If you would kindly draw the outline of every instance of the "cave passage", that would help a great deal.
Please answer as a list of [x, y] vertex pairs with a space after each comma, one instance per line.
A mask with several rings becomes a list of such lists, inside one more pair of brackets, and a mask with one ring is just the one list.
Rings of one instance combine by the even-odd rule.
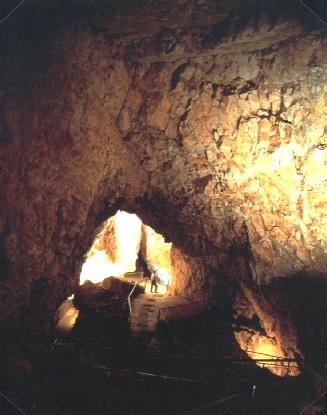
[[[133, 291], [132, 287], [126, 292], [122, 287], [128, 283], [137, 284], [142, 288], [143, 292], [148, 293], [152, 292], [152, 285], [150, 279], [152, 273], [156, 275], [156, 284], [153, 289], [157, 294], [167, 295], [171, 281], [171, 252], [172, 244], [165, 242], [164, 238], [150, 227], [143, 224], [137, 215], [122, 211], [118, 211], [115, 215], [108, 219], [99, 227], [94, 241], [86, 256], [80, 275], [80, 284], [85, 286], [77, 290], [77, 295], [73, 294], [66, 299], [59, 307], [56, 314], [56, 328], [58, 336], [64, 335], [72, 330], [79, 316], [79, 310], [92, 307], [91, 302], [95, 304], [93, 308], [98, 312], [97, 305], [110, 307], [110, 295], [107, 304], [103, 302], [105, 292], [100, 290], [110, 290], [118, 297], [131, 302], [130, 306], [132, 307], [132, 299], [127, 298]], [[115, 317], [115, 310], [112, 315]]]
[[98, 283], [111, 276], [123, 278], [135, 272], [142, 273], [142, 277], [149, 278], [152, 272], [156, 273], [157, 279], [160, 286], [160, 291], [164, 290], [163, 285], [167, 287], [171, 284], [171, 254], [172, 244], [165, 242], [164, 238], [150, 227], [143, 224], [137, 215], [128, 213], [123, 211], [118, 211], [115, 215], [103, 223], [90, 249], [86, 255], [86, 259], [82, 267], [80, 278], [80, 285], [88, 280], [94, 283]]
[[[326, 9], [324, 0], [250, 0], [246, 2], [219, 0], [85, 0], [27, 1], [2, 0], [0, 27], [0, 363], [0, 414], [8, 412], [11, 400], [28, 415], [153, 415], [188, 415], [195, 413], [298, 415], [318, 414], [327, 410], [327, 403], [320, 399], [327, 387], [327, 220], [327, 54]], [[151, 292], [147, 279], [154, 271], [160, 283], [158, 292]]]

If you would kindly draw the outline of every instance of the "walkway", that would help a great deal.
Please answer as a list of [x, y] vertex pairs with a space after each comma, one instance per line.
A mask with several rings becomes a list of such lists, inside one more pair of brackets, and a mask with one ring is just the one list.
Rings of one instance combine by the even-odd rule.
[[[159, 310], [164, 308], [173, 307], [169, 309], [169, 319], [176, 320], [186, 316], [183, 311], [184, 307], [177, 307], [180, 306], [186, 306], [188, 309], [187, 316], [197, 314], [202, 310], [192, 311], [192, 302], [181, 297], [177, 296], [165, 296], [164, 294], [156, 293], [146, 293], [136, 296], [132, 302], [132, 317], [130, 326], [134, 337], [136, 337], [142, 334], [153, 333], [156, 331], [156, 326], [158, 319]], [[161, 310], [161, 318], [163, 316]]]

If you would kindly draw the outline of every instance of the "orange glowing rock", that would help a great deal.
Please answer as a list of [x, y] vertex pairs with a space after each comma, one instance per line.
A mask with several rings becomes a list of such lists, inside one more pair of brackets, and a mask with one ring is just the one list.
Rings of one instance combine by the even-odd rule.
[[[157, 271], [162, 281], [168, 284], [171, 273], [171, 258], [170, 254], [172, 244], [165, 242], [164, 238], [148, 226], [143, 225], [141, 220], [134, 214], [130, 214], [119, 210], [116, 215], [109, 219], [104, 223], [101, 231], [97, 236], [94, 243], [89, 251], [80, 276], [80, 283], [82, 284], [87, 280], [97, 283], [111, 276], [118, 277], [123, 275], [127, 272], [131, 272], [135, 271], [136, 261], [141, 248], [142, 234], [145, 236], [144, 251], [142, 253], [149, 269]], [[142, 232], [142, 226], [144, 226], [144, 232]]]

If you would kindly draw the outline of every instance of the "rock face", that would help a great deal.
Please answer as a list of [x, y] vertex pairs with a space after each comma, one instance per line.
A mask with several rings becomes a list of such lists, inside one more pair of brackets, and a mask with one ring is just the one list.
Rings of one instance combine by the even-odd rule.
[[[0, 248], [0, 320], [18, 322], [28, 309], [52, 316], [57, 305], [77, 286], [83, 256], [89, 248], [97, 225], [120, 209], [137, 213], [141, 219], [174, 243], [176, 270], [174, 292], [211, 299], [223, 296], [228, 304], [236, 283], [252, 305], [268, 336], [278, 338], [282, 349], [292, 355], [299, 350], [297, 334], [281, 310], [260, 292], [259, 287], [281, 277], [291, 277], [299, 273], [307, 277], [320, 277], [327, 274], [326, 177], [326, 136], [327, 69], [326, 38], [319, 30], [311, 31], [295, 21], [280, 18], [272, 27], [263, 16], [256, 25], [232, 26], [227, 19], [231, 12], [225, 2], [167, 0], [157, 5], [149, 1], [109, 11], [101, 7], [91, 16], [41, 27], [33, 32], [18, 12], [13, 29], [7, 21], [3, 35], [7, 39], [1, 71], [4, 81], [0, 96], [2, 104], [0, 142], [1, 165]], [[23, 56], [12, 52], [19, 40], [23, 46]], [[35, 42], [44, 30], [50, 43]], [[32, 299], [35, 290], [39, 293], [37, 302]], [[20, 29], [14, 37], [15, 23]]]
[[155, 269], [159, 275], [161, 273], [162, 278], [166, 278], [166, 282], [167, 284], [171, 283], [172, 269], [172, 258], [171, 254], [172, 248], [172, 244], [165, 242], [165, 240], [162, 236], [157, 233], [149, 226], [143, 225], [143, 236], [141, 246], [142, 246], [143, 256], [147, 264], [147, 268], [151, 270]]
[[136, 215], [118, 211], [117, 214], [110, 218], [101, 225], [99, 232], [86, 256], [86, 260], [82, 268], [80, 278], [81, 285], [87, 280], [97, 283], [110, 276], [120, 276], [127, 272], [135, 271], [135, 265], [140, 248], [141, 238], [142, 223]]
[[87, 280], [94, 282], [100, 282], [110, 276], [123, 277], [126, 272], [142, 271], [145, 277], [151, 276], [151, 271], [156, 270], [159, 276], [167, 278], [166, 283], [168, 285], [172, 272], [171, 243], [166, 243], [163, 237], [157, 233], [151, 228], [143, 223], [135, 214], [130, 214], [119, 210], [114, 216], [110, 218], [102, 224], [96, 237], [91, 247], [86, 256], [86, 260], [82, 268], [80, 279], [81, 285]]

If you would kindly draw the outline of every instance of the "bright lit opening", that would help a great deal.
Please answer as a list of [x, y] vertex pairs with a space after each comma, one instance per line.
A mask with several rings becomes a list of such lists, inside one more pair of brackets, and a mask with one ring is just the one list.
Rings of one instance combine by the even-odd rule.
[[[148, 226], [143, 224], [137, 215], [127, 213], [119, 210], [116, 215], [105, 221], [92, 246], [88, 252], [80, 274], [80, 285], [88, 280], [94, 283], [98, 283], [109, 277], [123, 277], [127, 273], [138, 271], [139, 272], [144, 272], [144, 276], [155, 271], [158, 279], [158, 282], [166, 286], [170, 285], [171, 279], [171, 243], [166, 243], [163, 237]], [[138, 264], [140, 257], [142, 260], [142, 265]]]

